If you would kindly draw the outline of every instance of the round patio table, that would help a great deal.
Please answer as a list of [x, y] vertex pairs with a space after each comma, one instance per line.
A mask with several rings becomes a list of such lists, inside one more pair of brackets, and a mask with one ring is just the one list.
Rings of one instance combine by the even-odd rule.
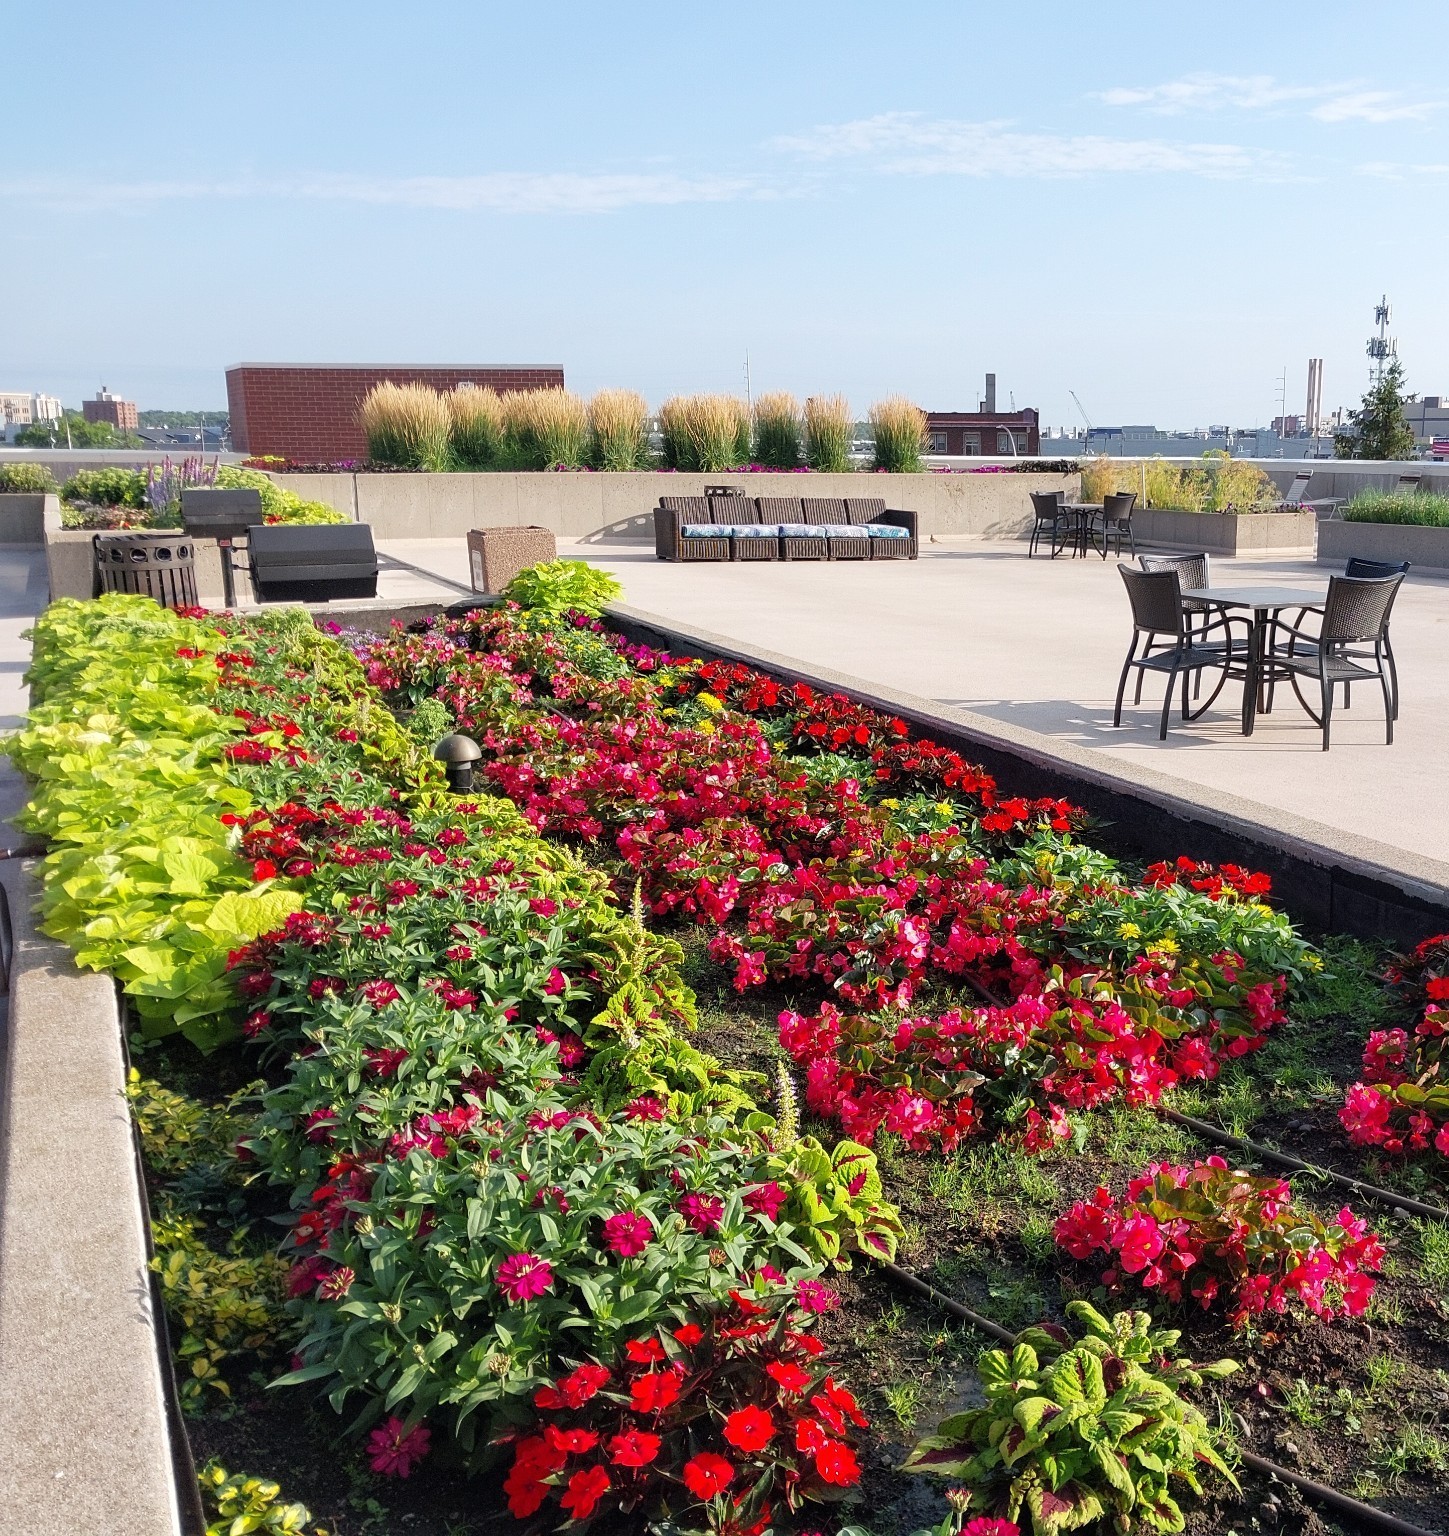
[[1257, 713], [1267, 713], [1266, 681], [1264, 676], [1265, 642], [1273, 620], [1279, 612], [1290, 608], [1321, 612], [1326, 602], [1326, 586], [1316, 590], [1275, 586], [1252, 586], [1245, 585], [1184, 590], [1181, 597], [1195, 599], [1225, 609], [1244, 609], [1252, 612], [1249, 657], [1249, 678], [1244, 687], [1242, 714], [1243, 735], [1252, 735]]
[[1087, 543], [1095, 516], [1104, 512], [1104, 503], [1063, 502], [1061, 506], [1063, 511], [1072, 515], [1074, 522], [1072, 531], [1073, 557], [1085, 557], [1087, 553]]

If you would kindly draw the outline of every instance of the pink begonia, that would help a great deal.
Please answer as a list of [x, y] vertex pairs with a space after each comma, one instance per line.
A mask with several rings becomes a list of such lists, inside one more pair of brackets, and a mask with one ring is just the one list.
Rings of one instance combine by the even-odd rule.
[[553, 1271], [550, 1262], [531, 1254], [521, 1253], [512, 1255], [500, 1263], [495, 1273], [495, 1282], [512, 1304], [520, 1304], [541, 1295], [552, 1287]]

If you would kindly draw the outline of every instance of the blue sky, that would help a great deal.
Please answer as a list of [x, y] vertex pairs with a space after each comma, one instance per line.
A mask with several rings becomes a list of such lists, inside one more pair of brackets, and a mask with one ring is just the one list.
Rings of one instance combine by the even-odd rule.
[[0, 388], [48, 388], [73, 404], [102, 381], [146, 406], [223, 406], [225, 366], [238, 361], [562, 362], [572, 388], [632, 385], [656, 402], [673, 391], [740, 388], [748, 351], [754, 388], [847, 393], [858, 410], [897, 390], [932, 408], [973, 407], [985, 370], [1051, 424], [1074, 421], [1073, 388], [1096, 423], [1256, 424], [1276, 413], [1277, 376], [1287, 364], [1289, 410], [1301, 409], [1308, 356], [1324, 356], [1327, 406], [1358, 401], [1373, 303], [1387, 290], [1411, 389], [1449, 393], [1449, 109], [1440, 8], [1426, 3], [1001, 5], [430, 3], [235, 0], [231, 5], [79, 3], [16, 7], [4, 18], [6, 161], [0, 168]]

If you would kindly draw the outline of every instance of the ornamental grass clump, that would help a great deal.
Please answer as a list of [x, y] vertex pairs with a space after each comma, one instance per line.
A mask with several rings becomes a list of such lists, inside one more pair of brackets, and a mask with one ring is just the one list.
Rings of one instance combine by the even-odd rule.
[[451, 467], [451, 418], [446, 401], [438, 392], [418, 383], [398, 384], [386, 380], [371, 389], [359, 408], [359, 420], [367, 440], [369, 457], [376, 463], [411, 469], [437, 471]]
[[504, 412], [500, 397], [492, 388], [460, 387], [445, 396], [450, 418], [450, 442], [453, 461], [460, 470], [485, 470], [496, 467], [502, 447], [504, 432]]
[[677, 470], [695, 472], [721, 472], [747, 463], [750, 455], [750, 416], [744, 400], [724, 393], [673, 397], [663, 403], [659, 413], [666, 465]]
[[873, 405], [869, 417], [874, 429], [875, 441], [873, 469], [898, 473], [922, 471], [922, 455], [927, 444], [926, 414], [904, 396], [892, 396]]
[[629, 389], [608, 389], [597, 392], [588, 404], [589, 432], [589, 463], [596, 469], [617, 472], [639, 471], [649, 467], [651, 456], [648, 435], [648, 407], [642, 395]]
[[773, 468], [792, 470], [800, 465], [802, 445], [802, 420], [799, 405], [789, 392], [770, 392], [762, 395], [755, 400], [753, 408], [754, 428], [754, 446], [753, 455], [755, 462]]
[[1018, 1333], [1013, 1349], [986, 1350], [976, 1366], [987, 1403], [947, 1419], [908, 1455], [904, 1469], [947, 1478], [967, 1495], [965, 1511], [1018, 1521], [1028, 1517], [1033, 1536], [1049, 1536], [1110, 1520], [1116, 1532], [1183, 1531], [1185, 1519], [1176, 1498], [1183, 1487], [1202, 1494], [1198, 1473], [1208, 1467], [1239, 1487], [1201, 1411], [1181, 1396], [1179, 1389], [1226, 1377], [1240, 1368], [1232, 1359], [1197, 1366], [1175, 1354], [1180, 1331], [1155, 1329], [1147, 1312], [1119, 1312], [1110, 1321], [1085, 1301], [1073, 1300], [1065, 1309], [1086, 1331], [1075, 1344], [1065, 1328], [1047, 1323]]
[[1376, 1286], [1368, 1272], [1383, 1263], [1384, 1244], [1345, 1206], [1330, 1223], [1295, 1203], [1288, 1181], [1234, 1169], [1216, 1155], [1187, 1167], [1153, 1163], [1129, 1182], [1120, 1200], [1100, 1186], [1089, 1200], [1076, 1202], [1055, 1224], [1056, 1244], [1081, 1262], [1102, 1254], [1109, 1263], [1102, 1280], [1112, 1289], [1125, 1285], [1125, 1277], [1175, 1303], [1191, 1297], [1204, 1309], [1223, 1305], [1234, 1328], [1246, 1330], [1266, 1314], [1282, 1314], [1294, 1300], [1319, 1320], [1363, 1315]]
[[826, 396], [812, 396], [807, 398], [804, 409], [805, 451], [806, 461], [812, 469], [822, 472], [841, 473], [851, 470], [850, 453], [854, 424], [848, 401], [842, 394]]
[[1370, 490], [1355, 495], [1342, 509], [1342, 517], [1349, 521], [1428, 526], [1449, 527], [1449, 495], [1421, 491], [1397, 492]]
[[586, 405], [580, 397], [558, 386], [544, 389], [508, 392], [501, 397], [505, 430], [502, 457], [504, 467], [520, 470], [537, 471], [559, 468], [576, 469], [585, 467], [589, 444], [589, 419]]

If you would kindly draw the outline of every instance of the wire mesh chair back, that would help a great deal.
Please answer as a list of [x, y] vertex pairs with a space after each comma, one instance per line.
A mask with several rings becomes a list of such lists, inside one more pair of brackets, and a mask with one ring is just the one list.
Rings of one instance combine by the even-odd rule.
[[1136, 499], [1136, 492], [1132, 491], [1110, 493], [1104, 497], [1104, 515], [1107, 520], [1122, 519], [1130, 514]]
[[1135, 627], [1140, 630], [1161, 634], [1183, 635], [1183, 608], [1179, 576], [1176, 570], [1146, 572], [1119, 563], [1118, 568], [1128, 592]]
[[[1143, 571], [1153, 573], [1176, 571], [1179, 577], [1180, 591], [1201, 590], [1209, 587], [1209, 555], [1205, 553], [1177, 556], [1139, 555], [1139, 563]], [[1185, 612], [1205, 612], [1212, 606], [1201, 599], [1182, 598]]]
[[1054, 519], [1060, 514], [1065, 492], [1053, 491], [1051, 492], [1031, 492], [1030, 495], [1038, 519]]
[[1347, 643], [1377, 640], [1385, 627], [1397, 591], [1404, 578], [1401, 572], [1387, 577], [1331, 577], [1320, 634], [1320, 645], [1327, 648]]
[[1353, 578], [1368, 578], [1383, 577], [1407, 573], [1411, 566], [1411, 562], [1393, 563], [1382, 562], [1355, 557], [1350, 557], [1346, 564], [1344, 575]]

